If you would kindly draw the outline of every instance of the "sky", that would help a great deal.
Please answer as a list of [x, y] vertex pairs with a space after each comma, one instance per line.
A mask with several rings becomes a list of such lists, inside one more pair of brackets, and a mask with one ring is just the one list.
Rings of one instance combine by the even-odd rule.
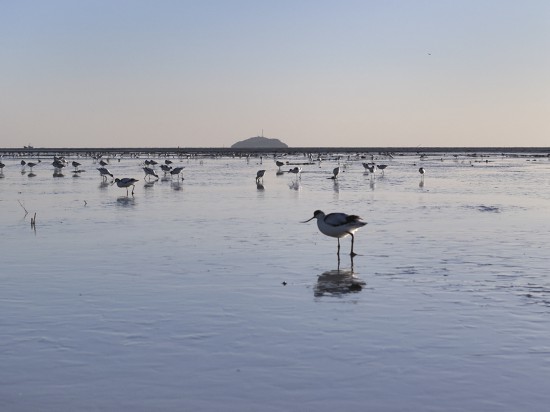
[[0, 0], [0, 147], [15, 148], [30, 144], [36, 147], [228, 147], [237, 141], [260, 135], [279, 139], [292, 147], [413, 147], [550, 146], [550, 0], [199, 0]]

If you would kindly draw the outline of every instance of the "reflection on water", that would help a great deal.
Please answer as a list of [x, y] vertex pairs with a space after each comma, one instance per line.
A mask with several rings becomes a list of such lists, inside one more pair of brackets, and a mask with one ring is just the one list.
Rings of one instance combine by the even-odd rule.
[[330, 270], [322, 273], [318, 278], [317, 283], [314, 289], [314, 297], [327, 296], [339, 296], [350, 293], [355, 293], [361, 291], [366, 282], [356, 276], [353, 269], [342, 269]]
[[113, 184], [106, 181], [101, 181], [98, 187], [100, 190], [104, 190], [108, 188], [108, 187]]
[[172, 181], [171, 184], [171, 188], [176, 191], [178, 191], [182, 190], [182, 186], [179, 180], [177, 181]]
[[131, 207], [135, 206], [136, 202], [134, 197], [132, 197], [122, 196], [117, 198], [117, 204], [118, 206], [127, 207]]
[[155, 184], [158, 180], [154, 180], [150, 181], [145, 181], [144, 185], [144, 189], [149, 189], [153, 188]]
[[257, 188], [258, 191], [262, 191], [265, 190], [264, 185], [261, 183], [257, 182], [256, 184]]
[[299, 180], [294, 180], [289, 183], [289, 188], [292, 190], [296, 190], [296, 191], [300, 190], [300, 184]]

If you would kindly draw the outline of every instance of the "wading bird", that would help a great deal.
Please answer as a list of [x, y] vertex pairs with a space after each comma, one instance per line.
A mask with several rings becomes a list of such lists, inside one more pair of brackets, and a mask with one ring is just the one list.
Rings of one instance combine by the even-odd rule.
[[[178, 176], [179, 179], [179, 175], [183, 172], [181, 171], [186, 167], [182, 166], [178, 166], [180, 167], [176, 167], [171, 170], [170, 171], [171, 176]], [[182, 175], [182, 179], [183, 181], [183, 177]]]
[[153, 176], [158, 180], [159, 178], [155, 171], [151, 168], [147, 167], [143, 167], [143, 169], [145, 173], [145, 180], [149, 175], [149, 179]]
[[301, 223], [305, 223], [310, 221], [313, 219], [317, 219], [318, 228], [320, 232], [328, 236], [338, 238], [338, 245], [337, 254], [339, 257], [340, 251], [340, 243], [339, 239], [351, 235], [351, 249], [350, 256], [354, 257], [356, 255], [353, 248], [354, 244], [354, 233], [359, 229], [368, 223], [362, 221], [360, 217], [356, 215], [350, 215], [343, 213], [330, 213], [327, 215], [320, 210], [316, 210], [313, 215], [313, 217]]
[[132, 186], [132, 195], [134, 195], [134, 193], [135, 183], [139, 180], [132, 178], [121, 178], [123, 179], [116, 178], [115, 181], [118, 187], [127, 189], [127, 197], [128, 195], [128, 190], [129, 186]]
[[99, 167], [101, 168], [97, 168], [97, 169], [105, 182], [107, 178], [107, 176], [110, 176], [112, 178], [114, 177], [112, 173], [106, 168], [104, 167]]

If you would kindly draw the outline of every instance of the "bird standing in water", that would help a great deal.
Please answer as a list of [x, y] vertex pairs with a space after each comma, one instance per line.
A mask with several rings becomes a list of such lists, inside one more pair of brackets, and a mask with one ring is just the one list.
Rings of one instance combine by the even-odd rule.
[[340, 243], [339, 239], [350, 235], [352, 239], [351, 242], [351, 249], [350, 256], [354, 257], [356, 254], [353, 249], [354, 243], [354, 233], [359, 229], [368, 223], [362, 221], [360, 217], [356, 215], [350, 215], [343, 213], [330, 213], [327, 215], [320, 210], [316, 210], [313, 215], [313, 217], [301, 223], [309, 222], [313, 219], [317, 219], [317, 224], [320, 232], [328, 236], [338, 238], [338, 247], [337, 254], [340, 255]]
[[129, 186], [132, 186], [132, 195], [134, 195], [134, 193], [135, 183], [139, 180], [132, 178], [121, 178], [123, 179], [116, 178], [115, 181], [118, 187], [127, 189], [127, 197], [128, 195], [128, 190]]
[[266, 170], [258, 170], [257, 172], [256, 179], [256, 184], [257, 182], [258, 184], [261, 179], [263, 183], [263, 177], [265, 173]]

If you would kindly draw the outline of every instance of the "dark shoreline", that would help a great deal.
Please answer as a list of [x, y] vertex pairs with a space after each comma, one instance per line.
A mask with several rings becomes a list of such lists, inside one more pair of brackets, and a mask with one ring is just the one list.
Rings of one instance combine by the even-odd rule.
[[150, 147], [92, 148], [88, 147], [76, 148], [30, 148], [0, 148], [0, 155], [9, 156], [19, 156], [23, 155], [32, 156], [70, 155], [119, 154], [152, 154], [169, 156], [174, 155], [217, 155], [221, 156], [242, 155], [288, 155], [308, 153], [335, 153], [360, 154], [364, 153], [375, 154], [411, 154], [420, 153], [424, 154], [437, 153], [463, 153], [471, 155], [492, 153], [503, 154], [517, 154], [545, 156], [550, 157], [550, 147], [300, 147], [278, 148], [229, 148], [169, 147]]

